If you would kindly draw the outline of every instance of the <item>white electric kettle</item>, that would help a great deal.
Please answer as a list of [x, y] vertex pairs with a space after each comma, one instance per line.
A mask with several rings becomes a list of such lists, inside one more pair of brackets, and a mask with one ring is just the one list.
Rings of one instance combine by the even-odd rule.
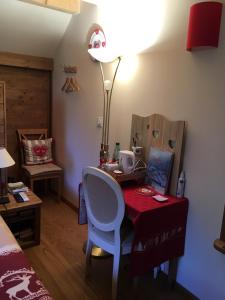
[[123, 151], [119, 151], [119, 165], [120, 169], [122, 169], [124, 173], [130, 173], [134, 170], [135, 162], [135, 153], [134, 155], [133, 151], [125, 150], [121, 150]]

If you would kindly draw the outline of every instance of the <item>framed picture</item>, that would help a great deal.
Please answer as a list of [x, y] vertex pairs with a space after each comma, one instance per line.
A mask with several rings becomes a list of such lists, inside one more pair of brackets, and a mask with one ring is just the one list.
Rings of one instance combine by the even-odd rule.
[[162, 194], [166, 194], [167, 193], [169, 184], [171, 171], [173, 162], [174, 155], [172, 152], [168, 151], [163, 151], [157, 148], [151, 147], [150, 150], [148, 163], [147, 168], [147, 172], [146, 183], [152, 187], [158, 192]]

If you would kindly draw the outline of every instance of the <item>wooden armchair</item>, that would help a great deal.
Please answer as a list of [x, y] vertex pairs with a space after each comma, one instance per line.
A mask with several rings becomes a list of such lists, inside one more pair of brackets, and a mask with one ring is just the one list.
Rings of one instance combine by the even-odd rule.
[[22, 175], [24, 179], [28, 184], [33, 191], [34, 187], [34, 182], [36, 181], [52, 179], [57, 179], [58, 195], [58, 200], [62, 199], [61, 198], [61, 191], [63, 172], [62, 168], [61, 168], [52, 162], [33, 164], [25, 164], [25, 158], [24, 141], [29, 142], [33, 140], [45, 140], [48, 138], [47, 129], [18, 129], [17, 131], [20, 148], [20, 153], [21, 167]]

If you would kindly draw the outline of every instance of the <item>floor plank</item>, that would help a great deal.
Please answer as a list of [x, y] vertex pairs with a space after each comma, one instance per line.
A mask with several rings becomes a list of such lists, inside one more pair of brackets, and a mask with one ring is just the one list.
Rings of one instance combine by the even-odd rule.
[[[88, 300], [108, 300], [111, 296], [111, 284], [112, 258], [102, 259], [92, 259], [92, 266], [91, 275], [88, 280], [84, 278], [85, 258], [82, 249], [83, 244], [86, 239], [87, 233], [87, 229], [86, 225], [77, 225], [77, 215], [72, 209], [62, 202], [57, 202], [50, 197], [46, 197], [43, 202], [42, 208], [41, 225], [41, 244], [25, 250], [26, 255], [30, 261], [33, 267], [55, 300], [71, 300], [75, 299]], [[153, 280], [150, 274], [139, 279], [137, 288], [135, 293], [128, 275], [128, 270], [129, 256], [122, 259], [119, 286], [119, 299], [162, 300], [166, 299], [173, 300], [189, 300], [194, 298], [184, 294], [183, 290], [177, 289], [170, 291], [163, 279]]]

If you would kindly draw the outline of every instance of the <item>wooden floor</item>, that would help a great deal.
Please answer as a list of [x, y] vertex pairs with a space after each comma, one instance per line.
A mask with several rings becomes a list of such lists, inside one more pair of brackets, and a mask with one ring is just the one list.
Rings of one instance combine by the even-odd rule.
[[[33, 267], [55, 300], [109, 300], [111, 296], [111, 284], [112, 258], [102, 259], [93, 259], [92, 270], [91, 277], [86, 281], [84, 277], [85, 257], [82, 250], [83, 243], [86, 239], [87, 233], [87, 228], [85, 224], [81, 226], [77, 224], [77, 214], [70, 208], [66, 204], [57, 202], [48, 197], [43, 200], [42, 211], [41, 234], [41, 245], [25, 250], [26, 255], [30, 261]], [[125, 257], [122, 261], [120, 277], [119, 294], [119, 299], [162, 300], [166, 299], [171, 300], [189, 300], [194, 298], [185, 294], [181, 289], [170, 290], [163, 279], [153, 280], [150, 275], [140, 278], [135, 293], [128, 275], [128, 268], [129, 258]]]

